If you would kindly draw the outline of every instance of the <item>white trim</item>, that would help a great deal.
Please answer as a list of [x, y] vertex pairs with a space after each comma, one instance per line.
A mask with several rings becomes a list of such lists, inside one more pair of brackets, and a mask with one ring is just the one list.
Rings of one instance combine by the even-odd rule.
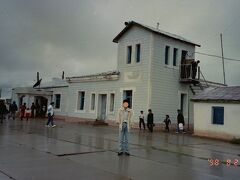
[[[89, 113], [93, 113], [92, 114], [96, 113], [96, 92], [90, 92], [90, 95], [89, 100], [90, 98], [89, 103]], [[95, 94], [95, 97], [94, 104], [95, 102], [94, 106], [94, 110], [92, 110], [92, 95]]]
[[[83, 90], [80, 89], [78, 90], [77, 91], [77, 95], [76, 93], [77, 96], [75, 105], [75, 109], [74, 112], [77, 113], [85, 113], [86, 111], [86, 90], [81, 89]], [[79, 92], [85, 92], [84, 101], [84, 109], [82, 110], [78, 109], [79, 94]]]
[[[115, 111], [116, 99], [116, 92], [114, 91], [110, 91], [108, 96], [109, 98], [108, 97], [109, 101], [109, 104], [108, 102], [109, 106], [108, 109], [109, 107], [109, 111], [108, 114], [112, 115], [116, 113], [115, 112], [114, 109]], [[114, 94], [114, 98], [113, 111], [110, 111], [111, 101], [111, 94]]]
[[[59, 92], [54, 92], [53, 95], [54, 108], [53, 106], [54, 111], [59, 112], [61, 112], [62, 104], [62, 99], [63, 95], [62, 97], [62, 91], [61, 93]], [[60, 95], [60, 108], [55, 108], [56, 102], [55, 94], [56, 95]], [[50, 103], [49, 102], [49, 104], [50, 104]]]

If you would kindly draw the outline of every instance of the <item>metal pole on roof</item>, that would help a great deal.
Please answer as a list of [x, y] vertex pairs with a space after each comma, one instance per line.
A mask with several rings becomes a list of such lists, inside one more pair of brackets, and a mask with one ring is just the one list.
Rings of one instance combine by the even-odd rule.
[[222, 58], [223, 68], [223, 72], [224, 84], [226, 84], [225, 73], [225, 66], [224, 61], [223, 48], [222, 36], [222, 32], [220, 35], [221, 42], [221, 46]]

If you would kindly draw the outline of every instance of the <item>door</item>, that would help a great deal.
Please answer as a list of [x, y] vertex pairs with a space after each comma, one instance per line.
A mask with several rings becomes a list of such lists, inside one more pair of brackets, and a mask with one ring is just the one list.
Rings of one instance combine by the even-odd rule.
[[101, 120], [105, 120], [106, 118], [106, 109], [107, 99], [107, 95], [105, 94], [99, 94], [98, 105], [98, 119]]
[[188, 110], [187, 106], [188, 108], [187, 103], [188, 103], [187, 98], [187, 94], [181, 93], [180, 102], [180, 109], [184, 116], [186, 117], [187, 115], [187, 108]]

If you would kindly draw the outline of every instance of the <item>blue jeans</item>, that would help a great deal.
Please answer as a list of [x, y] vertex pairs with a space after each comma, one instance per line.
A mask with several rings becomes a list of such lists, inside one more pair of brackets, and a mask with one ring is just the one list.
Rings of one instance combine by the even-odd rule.
[[49, 113], [48, 116], [48, 120], [47, 124], [48, 126], [51, 122], [52, 127], [54, 125], [53, 122], [53, 115], [52, 117]]
[[128, 130], [127, 123], [123, 123], [122, 128], [122, 129], [119, 133], [119, 152], [125, 152], [129, 153], [128, 140], [128, 134], [129, 134]]

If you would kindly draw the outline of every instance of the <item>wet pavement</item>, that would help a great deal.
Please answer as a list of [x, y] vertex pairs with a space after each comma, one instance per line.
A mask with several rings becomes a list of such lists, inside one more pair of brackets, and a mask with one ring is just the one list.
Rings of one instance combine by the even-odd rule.
[[[10, 120], [4, 122], [0, 127], [0, 180], [7, 180], [11, 179], [18, 180], [73, 180], [77, 179], [98, 180], [126, 179], [147, 180], [151, 179], [206, 180], [210, 179], [219, 180], [234, 179], [232, 180], [240, 179], [240, 162], [233, 164], [235, 159], [240, 161], [240, 146], [230, 144], [230, 143], [196, 137], [186, 134], [180, 134], [159, 132], [151, 133], [146, 131], [132, 130], [130, 137], [130, 156], [117, 156], [118, 142], [118, 129], [110, 126], [97, 126], [74, 124], [66, 123], [62, 121], [57, 121], [57, 127], [53, 128], [46, 128], [44, 120], [37, 119], [28, 121]], [[216, 164], [210, 166], [208, 159], [214, 159]], [[226, 161], [230, 159], [232, 163], [230, 166]]]

